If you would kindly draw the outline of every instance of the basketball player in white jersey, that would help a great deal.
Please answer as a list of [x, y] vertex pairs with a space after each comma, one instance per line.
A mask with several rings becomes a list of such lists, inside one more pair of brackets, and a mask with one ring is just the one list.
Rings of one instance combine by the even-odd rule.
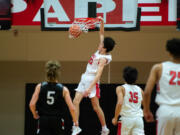
[[[102, 126], [102, 128], [101, 135], [108, 135], [110, 131], [109, 130], [106, 125], [104, 114], [99, 104], [99, 100], [100, 94], [99, 84], [100, 78], [104, 68], [104, 66], [110, 63], [112, 59], [110, 52], [111, 51], [112, 51], [115, 45], [115, 41], [111, 38], [109, 37], [105, 37], [104, 39], [104, 23], [102, 18], [99, 19], [101, 19], [100, 30], [99, 35], [100, 33], [100, 41], [98, 49], [91, 57], [87, 65], [85, 73], [81, 75], [81, 80], [76, 90], [75, 98], [74, 98], [73, 102], [76, 108], [77, 113], [77, 119], [79, 119], [79, 105], [83, 97], [89, 97], [91, 100], [92, 106], [98, 117]], [[72, 135], [75, 135], [81, 132], [81, 131], [80, 127], [74, 126], [73, 125], [73, 130]]]
[[150, 106], [151, 94], [153, 89], [156, 84], [158, 84], [157, 91], [157, 93], [155, 101], [159, 106], [159, 107], [156, 113], [157, 119], [157, 135], [180, 135], [180, 39], [171, 39], [173, 40], [168, 40], [166, 45], [166, 49], [169, 53], [171, 57], [170, 61], [163, 62], [159, 64], [155, 64], [152, 68], [146, 85], [144, 96], [144, 116], [147, 122], [151, 122], [154, 121], [153, 115], [152, 114], [150, 110]]
[[133, 83], [135, 83], [137, 79], [138, 73], [136, 69], [132, 67], [126, 67], [123, 72], [123, 77], [126, 83], [123, 85], [116, 88], [117, 99], [117, 103], [116, 105], [114, 118], [112, 120], [113, 125], [116, 125], [118, 120], [119, 115], [121, 116], [120, 118], [120, 122], [118, 126], [118, 131], [117, 135], [144, 135], [144, 129], [143, 116], [143, 112], [141, 108], [141, 104], [143, 99], [143, 93], [142, 89], [138, 86]]

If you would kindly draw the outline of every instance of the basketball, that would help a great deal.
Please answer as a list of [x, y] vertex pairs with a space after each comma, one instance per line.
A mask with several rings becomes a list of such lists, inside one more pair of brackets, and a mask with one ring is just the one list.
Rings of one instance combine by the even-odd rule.
[[76, 38], [80, 36], [82, 32], [82, 31], [79, 25], [72, 25], [69, 29], [70, 38], [71, 37]]

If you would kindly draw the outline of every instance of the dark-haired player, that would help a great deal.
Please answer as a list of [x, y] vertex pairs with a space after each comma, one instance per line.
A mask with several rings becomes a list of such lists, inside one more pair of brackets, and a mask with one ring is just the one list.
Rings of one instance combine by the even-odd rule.
[[116, 125], [118, 120], [119, 115], [121, 116], [120, 121], [121, 126], [118, 126], [118, 135], [144, 135], [144, 129], [143, 116], [143, 112], [141, 108], [141, 104], [143, 99], [143, 93], [142, 89], [138, 86], [133, 83], [135, 83], [137, 79], [138, 73], [136, 69], [132, 67], [126, 67], [123, 72], [123, 77], [125, 81], [125, 84], [116, 88], [117, 99], [117, 103], [116, 105], [114, 118], [112, 120], [113, 125]]
[[[105, 119], [104, 114], [99, 104], [99, 95], [100, 97], [99, 84], [100, 78], [104, 68], [104, 66], [110, 63], [112, 59], [110, 52], [111, 51], [112, 51], [115, 45], [115, 41], [111, 38], [109, 37], [105, 37], [104, 39], [104, 23], [102, 18], [101, 17], [100, 34], [100, 41], [98, 49], [91, 57], [87, 65], [85, 73], [81, 76], [81, 80], [76, 90], [75, 98], [74, 98], [73, 102], [76, 108], [77, 113], [77, 119], [79, 119], [79, 105], [84, 96], [90, 98], [93, 108], [97, 115], [99, 119], [102, 126], [102, 130], [101, 135], [108, 135], [109, 133], [109, 129], [107, 128]], [[81, 132], [81, 130], [79, 127], [75, 126], [73, 126], [73, 130], [72, 135], [75, 135]]]
[[[58, 84], [58, 79], [59, 75], [60, 65], [58, 61], [48, 61], [45, 66], [46, 72], [46, 77], [47, 81], [38, 84], [36, 87], [29, 105], [30, 105], [30, 109], [33, 115], [34, 119], [39, 119], [40, 121], [40, 131], [40, 135], [62, 135], [64, 134], [62, 129], [61, 124], [62, 113], [65, 111], [63, 107], [63, 101], [64, 99], [69, 109], [75, 125], [79, 125], [78, 124], [75, 114], [75, 108], [73, 104], [70, 96], [69, 91], [66, 87], [59, 83]], [[38, 100], [38, 113], [36, 107], [36, 106]]]
[[159, 107], [156, 113], [157, 117], [157, 135], [180, 135], [180, 39], [170, 39], [172, 40], [168, 40], [166, 46], [166, 50], [168, 51], [171, 58], [169, 61], [163, 62], [159, 64], [155, 64], [152, 68], [146, 85], [144, 99], [144, 116], [147, 122], [151, 122], [154, 121], [153, 115], [152, 114], [150, 110], [150, 103], [152, 90], [153, 90], [155, 86], [158, 82], [157, 93], [155, 101], [159, 106]]

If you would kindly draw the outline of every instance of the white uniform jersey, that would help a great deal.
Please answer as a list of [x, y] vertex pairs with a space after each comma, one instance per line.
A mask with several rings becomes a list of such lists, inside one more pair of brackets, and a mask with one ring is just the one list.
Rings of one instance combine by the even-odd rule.
[[180, 105], [180, 64], [177, 64], [169, 61], [167, 62], [163, 62], [162, 65], [162, 73], [161, 77], [159, 81], [159, 85], [157, 91], [156, 100], [155, 100], [157, 104], [162, 105], [160, 104], [169, 105]]
[[123, 85], [122, 85], [125, 89], [124, 101], [123, 102], [122, 108], [120, 114], [121, 116], [128, 117], [142, 117], [143, 115], [142, 109], [141, 108], [142, 96], [141, 88], [140, 87], [136, 85], [125, 84]]
[[99, 61], [102, 57], [103, 58], [107, 59], [107, 64], [109, 64], [111, 62], [112, 58], [113, 57], [109, 54], [107, 55], [103, 55], [99, 54], [99, 51], [98, 51], [92, 55], [87, 65], [85, 74], [94, 74], [95, 75], [97, 73]]

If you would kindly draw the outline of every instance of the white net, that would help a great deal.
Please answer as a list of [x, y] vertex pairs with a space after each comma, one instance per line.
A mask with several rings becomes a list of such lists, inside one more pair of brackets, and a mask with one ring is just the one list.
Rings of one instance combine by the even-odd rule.
[[73, 23], [74, 24], [81, 26], [80, 27], [83, 32], [88, 32], [89, 29], [93, 29], [97, 26], [96, 25], [100, 23], [100, 20], [97, 18], [76, 18]]

